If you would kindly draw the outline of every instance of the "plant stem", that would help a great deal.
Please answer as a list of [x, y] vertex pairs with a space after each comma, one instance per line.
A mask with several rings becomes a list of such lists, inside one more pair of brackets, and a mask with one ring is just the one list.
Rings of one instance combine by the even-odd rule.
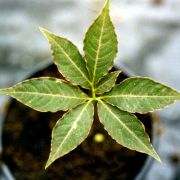
[[96, 97], [95, 90], [93, 82], [91, 85], [92, 95], [93, 100], [96, 100]]

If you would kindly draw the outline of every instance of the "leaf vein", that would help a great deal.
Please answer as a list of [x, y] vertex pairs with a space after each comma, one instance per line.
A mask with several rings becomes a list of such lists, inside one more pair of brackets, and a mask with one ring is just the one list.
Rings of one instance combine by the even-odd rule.
[[105, 103], [102, 103], [104, 102], [100, 100], [101, 103], [112, 115], [126, 130], [134, 137], [136, 137], [134, 138], [138, 140], [137, 141], [143, 145], [148, 152], [150, 152], [149, 148], [136, 136], [137, 135], [133, 133], [126, 125], [122, 123], [119, 119], [108, 107]]

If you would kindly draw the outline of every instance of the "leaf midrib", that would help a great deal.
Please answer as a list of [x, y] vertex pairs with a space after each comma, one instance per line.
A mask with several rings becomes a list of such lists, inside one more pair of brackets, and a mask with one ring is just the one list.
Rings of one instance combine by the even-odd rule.
[[75, 123], [77, 126], [78, 121], [82, 118], [81, 117], [83, 114], [88, 105], [91, 103], [91, 100], [87, 102], [87, 103], [82, 110], [80, 114], [79, 112], [79, 115], [76, 119], [76, 121], [75, 119], [71, 127], [71, 128], [67, 134], [64, 138], [57, 150], [56, 152], [51, 159], [57, 158], [56, 157], [59, 152], [59, 151], [64, 143], [71, 133], [74, 128]]
[[96, 77], [97, 64], [99, 59], [99, 55], [100, 49], [102, 45], [102, 37], [105, 23], [106, 15], [106, 14], [108, 10], [109, 9], [106, 9], [105, 14], [103, 18], [103, 20], [101, 30], [99, 39], [98, 44], [98, 48], [96, 52], [97, 54], [96, 55], [94, 69], [93, 74], [93, 78], [92, 83], [93, 85]]
[[140, 144], [142, 144], [148, 152], [149, 153], [151, 153], [150, 149], [136, 136], [137, 135], [133, 133], [125, 124], [121, 122], [117, 116], [111, 111], [105, 103], [102, 102], [104, 101], [99, 100], [100, 103], [101, 101], [101, 103], [114, 117], [128, 132], [140, 142]]
[[87, 77], [81, 70], [73, 61], [71, 58], [62, 47], [62, 46], [57, 43], [50, 35], [49, 37], [62, 51], [69, 60], [76, 68], [88, 83], [89, 84], [91, 85], [91, 83]]
[[82, 97], [74, 96], [62, 95], [58, 94], [44, 93], [31, 92], [27, 92], [21, 91], [23, 92], [16, 92], [6, 93], [9, 94], [28, 94], [40, 96], [38, 95], [46, 96], [55, 97], [59, 97], [62, 98], [60, 97], [66, 98], [81, 99], [90, 99], [90, 97]]
[[[99, 84], [99, 87], [98, 85], [96, 89], [95, 87], [95, 91], [101, 90], [101, 87], [107, 84], [108, 85], [109, 85], [109, 81], [111, 81], [114, 77], [115, 76], [111, 76], [110, 78], [105, 81], [101, 84]], [[115, 84], [115, 83], [114, 82], [114, 84]]]
[[161, 95], [130, 95], [126, 94], [128, 95], [124, 95], [120, 94], [122, 95], [117, 95], [105, 96], [101, 96], [101, 99], [110, 98], [124, 97], [135, 98], [171, 98], [180, 97], [177, 95], [172, 96], [174, 95], [170, 96], [163, 95], [165, 96]]

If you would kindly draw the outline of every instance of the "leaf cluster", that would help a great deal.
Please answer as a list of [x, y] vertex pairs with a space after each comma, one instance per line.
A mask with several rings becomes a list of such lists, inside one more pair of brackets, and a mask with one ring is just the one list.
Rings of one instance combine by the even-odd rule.
[[[97, 108], [99, 119], [112, 138], [125, 147], [150, 155], [159, 161], [160, 159], [150, 142], [149, 138], [142, 124], [133, 113], [145, 113], [160, 109], [180, 99], [180, 93], [164, 85], [147, 78], [139, 77], [129, 78], [123, 81], [119, 84], [115, 83], [121, 71], [116, 71], [109, 73], [117, 53], [118, 41], [109, 13], [109, 0], [107, 0], [100, 14], [92, 24], [85, 35], [84, 44], [84, 56], [82, 56], [77, 48], [73, 43], [66, 39], [56, 35], [42, 28], [39, 28], [51, 45], [51, 51], [56, 65], [60, 73], [65, 77], [66, 81], [59, 79], [47, 77], [37, 78], [24, 81], [12, 87], [4, 89], [0, 89], [0, 93], [8, 95], [15, 98], [26, 105], [38, 111], [45, 112], [67, 111], [62, 118], [58, 120], [52, 132], [52, 139], [50, 155], [46, 165], [46, 168], [58, 158], [68, 153], [75, 148], [87, 137], [93, 122], [94, 107], [97, 103]], [[90, 95], [83, 92], [82, 89], [89, 89]]]

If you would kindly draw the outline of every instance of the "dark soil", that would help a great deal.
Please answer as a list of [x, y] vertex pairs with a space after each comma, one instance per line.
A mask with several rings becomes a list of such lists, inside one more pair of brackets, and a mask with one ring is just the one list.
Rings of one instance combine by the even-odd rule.
[[[8, 166], [17, 180], [92, 180], [104, 180], [108, 179], [115, 180], [132, 180], [138, 174], [148, 156], [125, 148], [118, 144], [113, 140], [111, 138], [103, 128], [103, 126], [99, 123], [97, 115], [95, 115], [94, 123], [90, 133], [87, 139], [73, 151], [61, 158], [51, 165], [49, 169], [45, 170], [44, 167], [49, 154], [50, 148], [51, 130], [58, 119], [62, 116], [63, 112], [51, 113], [40, 113], [29, 108], [14, 100], [12, 100], [6, 114], [3, 133], [3, 146], [4, 150], [2, 156], [3, 160]], [[47, 69], [35, 74], [33, 77], [46, 76], [53, 76], [62, 78], [57, 71], [56, 67], [54, 65], [50, 65]], [[145, 124], [146, 130], [151, 137], [151, 117], [148, 115], [137, 115], [140, 120]], [[100, 143], [94, 142], [94, 136], [98, 133], [102, 133], [106, 139]], [[124, 78], [121, 74], [119, 80]]]

